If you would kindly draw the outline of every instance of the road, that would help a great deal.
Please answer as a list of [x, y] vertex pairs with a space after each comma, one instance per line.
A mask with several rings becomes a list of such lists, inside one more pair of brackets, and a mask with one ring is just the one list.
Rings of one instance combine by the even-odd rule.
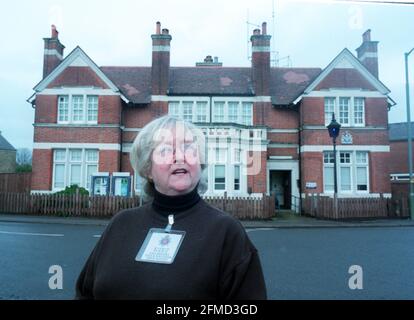
[[[414, 227], [393, 227], [391, 228], [319, 228], [297, 229], [249, 229], [248, 234], [259, 251], [266, 280], [269, 299], [414, 299]], [[103, 230], [104, 226], [57, 224], [0, 222], [0, 299], [73, 299], [75, 282], [85, 261]], [[63, 272], [63, 289], [50, 290], [48, 283], [51, 276], [48, 272], [51, 265], [61, 265]], [[353, 264], [362, 267], [362, 289], [351, 290], [348, 285], [348, 280], [352, 276], [348, 271]]]

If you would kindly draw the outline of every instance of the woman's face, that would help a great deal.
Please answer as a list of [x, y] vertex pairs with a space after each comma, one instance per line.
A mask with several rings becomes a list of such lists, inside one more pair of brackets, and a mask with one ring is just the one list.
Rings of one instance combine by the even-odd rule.
[[201, 175], [201, 170], [200, 161], [197, 143], [189, 130], [185, 132], [182, 124], [177, 123], [175, 127], [170, 129], [162, 129], [155, 137], [157, 146], [154, 150], [152, 156], [152, 163], [151, 172], [149, 177], [153, 180], [155, 188], [161, 193], [168, 195], [178, 195], [188, 193], [196, 186], [200, 179]]

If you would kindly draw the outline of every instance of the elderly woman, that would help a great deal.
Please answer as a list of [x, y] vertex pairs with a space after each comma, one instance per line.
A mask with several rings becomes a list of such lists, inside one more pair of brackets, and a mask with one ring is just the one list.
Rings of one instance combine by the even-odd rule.
[[76, 287], [76, 297], [80, 299], [86, 298], [95, 299], [266, 299], [266, 288], [258, 254], [241, 224], [231, 216], [207, 204], [198, 194], [205, 188], [202, 179], [202, 171], [205, 167], [205, 142], [203, 133], [192, 124], [170, 116], [163, 116], [146, 125], [135, 139], [131, 152], [131, 163], [136, 172], [142, 176], [145, 182], [144, 190], [151, 200], [143, 206], [123, 211], [114, 216], [87, 261], [78, 279]]

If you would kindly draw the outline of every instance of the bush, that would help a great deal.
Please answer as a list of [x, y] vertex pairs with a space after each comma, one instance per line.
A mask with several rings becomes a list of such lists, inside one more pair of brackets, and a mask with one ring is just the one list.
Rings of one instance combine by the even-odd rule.
[[75, 185], [68, 186], [63, 190], [55, 193], [55, 194], [59, 194], [68, 195], [76, 194], [76, 190], [79, 190], [79, 194], [82, 195], [89, 195], [89, 191], [87, 189], [77, 186], [79, 185], [73, 184]]
[[32, 166], [29, 164], [24, 164], [20, 165], [17, 165], [16, 168], [16, 173], [21, 173], [32, 172]]

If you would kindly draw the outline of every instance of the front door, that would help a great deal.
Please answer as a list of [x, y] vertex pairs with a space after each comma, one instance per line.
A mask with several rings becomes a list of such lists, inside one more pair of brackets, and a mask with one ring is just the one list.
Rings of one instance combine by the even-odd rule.
[[291, 209], [291, 171], [283, 170], [270, 170], [270, 190], [271, 194], [275, 194], [276, 202], [276, 208], [283, 209]]

